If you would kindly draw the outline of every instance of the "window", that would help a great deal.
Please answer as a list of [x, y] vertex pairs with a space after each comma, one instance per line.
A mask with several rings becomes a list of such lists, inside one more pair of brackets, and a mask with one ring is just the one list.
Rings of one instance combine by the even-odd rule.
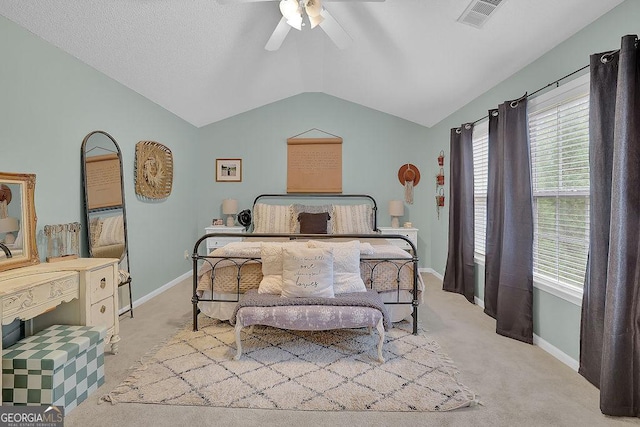
[[582, 78], [531, 101], [529, 105], [529, 125], [531, 149], [534, 221], [534, 274], [536, 282], [546, 282], [552, 285], [583, 287], [589, 240], [589, 87], [587, 79]]
[[488, 168], [488, 121], [484, 121], [474, 127], [472, 140], [473, 150], [474, 178], [474, 224], [475, 230], [474, 235], [475, 257], [481, 259], [485, 254], [486, 214], [487, 190]]
[[[589, 243], [589, 142], [588, 138], [589, 94], [588, 74], [529, 101], [529, 126], [531, 149], [534, 220], [534, 280], [535, 286], [580, 305]], [[475, 126], [473, 135], [475, 222], [475, 258], [482, 261], [485, 251], [488, 150], [488, 122]]]

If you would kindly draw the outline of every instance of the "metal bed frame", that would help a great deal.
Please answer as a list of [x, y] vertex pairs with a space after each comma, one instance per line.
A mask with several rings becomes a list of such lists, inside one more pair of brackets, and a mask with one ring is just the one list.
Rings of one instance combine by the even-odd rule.
[[[260, 257], [226, 256], [212, 256], [208, 254], [201, 255], [201, 244], [209, 238], [222, 237], [239, 237], [233, 233], [216, 233], [203, 234], [195, 243], [192, 256], [193, 266], [193, 292], [192, 296], [193, 312], [193, 330], [198, 331], [199, 302], [238, 302], [241, 294], [240, 288], [242, 276], [241, 270], [243, 266], [250, 262], [261, 262]], [[397, 266], [396, 285], [396, 300], [384, 303], [391, 305], [412, 305], [413, 335], [417, 334], [418, 314], [418, 260], [416, 247], [407, 237], [400, 235], [382, 235], [378, 232], [373, 234], [293, 234], [271, 233], [250, 233], [245, 235], [253, 240], [264, 238], [286, 238], [290, 240], [303, 239], [321, 239], [326, 240], [337, 239], [383, 239], [387, 240], [396, 239], [405, 241], [411, 249], [412, 256], [399, 258], [389, 257], [381, 258], [362, 256], [360, 264], [361, 268], [369, 268], [371, 280], [367, 285], [372, 289], [376, 283], [375, 274], [378, 267], [383, 264], [391, 264]], [[237, 270], [235, 299], [221, 299], [213, 298], [213, 285], [215, 278], [215, 266], [222, 261], [232, 262]], [[262, 198], [277, 198], [281, 199], [302, 198], [308, 199], [323, 198], [330, 198], [337, 199], [348, 198], [353, 199], [357, 198], [370, 200], [373, 212], [372, 218], [373, 230], [377, 231], [377, 204], [374, 198], [368, 195], [346, 194], [262, 194], [255, 198], [253, 206]], [[198, 273], [200, 264], [206, 262], [211, 265], [211, 288], [212, 298], [203, 298], [198, 295]], [[400, 300], [400, 276], [402, 268], [411, 263], [413, 270], [412, 297], [411, 301]]]

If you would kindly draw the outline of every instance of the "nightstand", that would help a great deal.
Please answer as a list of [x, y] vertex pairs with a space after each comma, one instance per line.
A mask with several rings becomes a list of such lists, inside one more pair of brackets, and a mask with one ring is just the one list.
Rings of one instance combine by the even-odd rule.
[[244, 226], [235, 226], [231, 227], [223, 226], [210, 226], [205, 228], [205, 234], [214, 233], [234, 233], [239, 235], [238, 237], [214, 237], [208, 238], [206, 244], [208, 253], [214, 249], [222, 247], [227, 244], [233, 242], [239, 242], [243, 240], [243, 237], [239, 234], [244, 234], [245, 230]]
[[[417, 250], [418, 243], [417, 239], [418, 235], [418, 228], [409, 228], [401, 227], [397, 228], [389, 227], [379, 227], [381, 234], [386, 235], [401, 235], [406, 237], [414, 244]], [[389, 239], [390, 243], [403, 249], [408, 251], [412, 250], [409, 244], [403, 240], [395, 239]]]

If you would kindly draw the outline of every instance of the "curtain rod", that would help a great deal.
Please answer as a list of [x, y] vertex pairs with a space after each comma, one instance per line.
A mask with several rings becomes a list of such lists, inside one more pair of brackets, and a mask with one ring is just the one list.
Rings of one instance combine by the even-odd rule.
[[[548, 88], [551, 86], [556, 85], [561, 81], [573, 75], [582, 71], [590, 66], [590, 63], [558, 79], [542, 87], [528, 95], [526, 94], [522, 97], [517, 100], [527, 99]], [[473, 125], [489, 117], [488, 114], [481, 118], [476, 120], [470, 123]]]

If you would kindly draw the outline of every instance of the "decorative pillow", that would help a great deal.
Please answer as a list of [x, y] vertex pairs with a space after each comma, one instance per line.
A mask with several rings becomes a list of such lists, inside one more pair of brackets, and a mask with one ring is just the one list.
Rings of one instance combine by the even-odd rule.
[[307, 248], [307, 242], [262, 242], [260, 249], [260, 254], [262, 262], [262, 272], [263, 276], [259, 285], [258, 292], [261, 293], [281, 295], [282, 291], [283, 277], [283, 247], [295, 249]]
[[360, 254], [363, 255], [373, 255], [375, 251], [371, 243], [365, 242], [360, 242]]
[[292, 223], [294, 227], [293, 233], [300, 233], [300, 224], [297, 220], [299, 214], [304, 212], [309, 213], [318, 213], [327, 212], [330, 216], [327, 222], [327, 234], [333, 234], [333, 224], [334, 222], [332, 216], [333, 209], [333, 205], [314, 205], [292, 204]]
[[104, 246], [124, 243], [124, 223], [122, 214], [121, 215], [113, 216], [104, 218], [100, 235], [97, 246]]
[[317, 213], [310, 213], [304, 212], [299, 214], [297, 219], [299, 223], [300, 233], [305, 234], [327, 234], [327, 226], [330, 216], [327, 212]]
[[366, 292], [366, 286], [361, 278], [360, 269], [360, 241], [342, 242], [344, 243], [326, 242], [313, 240], [308, 242], [310, 247], [314, 248], [331, 248], [333, 253], [333, 281], [334, 293], [338, 294], [350, 292]]
[[260, 203], [254, 204], [254, 210], [253, 214], [254, 218], [254, 233], [280, 233], [289, 234], [293, 232], [293, 227], [291, 219], [292, 216], [291, 205], [272, 205]]
[[308, 248], [294, 249], [285, 247], [283, 250], [283, 276], [282, 297], [317, 297], [334, 298], [333, 279], [333, 255], [331, 249], [317, 248]]
[[372, 210], [371, 205], [365, 204], [360, 205], [334, 205], [333, 213], [334, 219], [334, 234], [369, 234], [373, 233], [372, 218]]

